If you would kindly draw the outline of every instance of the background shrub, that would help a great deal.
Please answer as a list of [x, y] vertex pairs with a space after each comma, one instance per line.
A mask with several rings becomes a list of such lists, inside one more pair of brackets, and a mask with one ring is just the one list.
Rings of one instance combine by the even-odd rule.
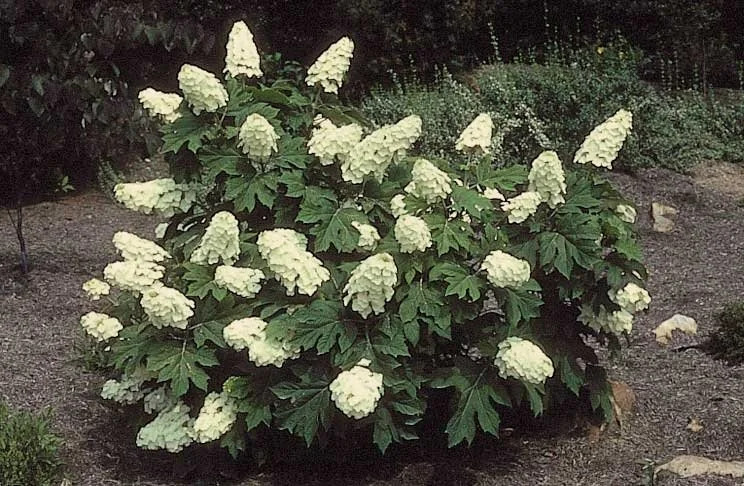
[[50, 415], [49, 411], [36, 415], [26, 412], [13, 412], [4, 403], [0, 402], [0, 483], [4, 486], [45, 486], [56, 484], [60, 473], [61, 461], [57, 453], [62, 441], [50, 431]]
[[707, 351], [718, 359], [722, 359], [732, 364], [738, 364], [744, 362], [744, 302], [737, 302], [726, 305], [723, 310], [716, 315], [716, 319], [718, 327], [710, 337], [704, 346]]

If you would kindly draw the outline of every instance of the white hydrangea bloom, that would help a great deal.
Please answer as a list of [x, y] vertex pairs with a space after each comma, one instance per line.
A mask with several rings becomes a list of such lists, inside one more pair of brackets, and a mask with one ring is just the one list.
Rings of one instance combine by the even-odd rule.
[[152, 286], [164, 276], [164, 267], [152, 262], [128, 260], [110, 263], [104, 269], [104, 278], [112, 285], [122, 290], [134, 292], [143, 292]]
[[85, 282], [82, 286], [83, 290], [92, 301], [96, 301], [100, 299], [103, 295], [109, 295], [110, 291], [110, 287], [107, 283], [95, 278], [93, 278]]
[[405, 195], [401, 194], [398, 194], [391, 199], [390, 203], [391, 211], [394, 217], [399, 218], [404, 215], [408, 214], [406, 209], [405, 200]]
[[586, 304], [582, 306], [581, 313], [578, 320], [596, 331], [604, 331], [619, 335], [626, 333], [632, 332], [633, 316], [629, 311], [621, 310], [609, 312], [602, 306], [600, 306], [599, 313], [595, 314], [591, 307]]
[[322, 266], [322, 262], [306, 249], [307, 239], [301, 234], [289, 229], [277, 229], [264, 231], [259, 234], [257, 241], [259, 252], [275, 276], [285, 287], [288, 295], [294, 295], [295, 289], [301, 294], [312, 296], [322, 283], [330, 279], [330, 272]]
[[532, 384], [543, 384], [547, 378], [552, 377], [554, 373], [554, 367], [551, 360], [538, 346], [531, 342], [517, 337], [508, 337], [498, 345], [498, 352], [493, 364], [499, 368], [499, 375], [503, 378], [512, 378]]
[[261, 280], [265, 278], [264, 274], [261, 270], [249, 268], [240, 268], [231, 266], [221, 265], [216, 268], [214, 281], [217, 286], [228, 290], [243, 297], [252, 298], [256, 296], [261, 290]]
[[310, 86], [314, 86], [319, 83], [325, 92], [330, 93], [338, 93], [338, 88], [342, 85], [344, 77], [349, 68], [351, 60], [353, 56], [354, 44], [352, 40], [347, 37], [343, 37], [323, 52], [308, 70], [308, 73], [305, 81]]
[[204, 443], [213, 441], [221, 437], [231, 429], [237, 419], [237, 402], [226, 393], [220, 393], [212, 392], [206, 396], [202, 407], [199, 412], [198, 416], [193, 423], [194, 439], [200, 443]]
[[373, 372], [368, 368], [370, 364], [369, 360], [363, 359], [349, 370], [341, 372], [330, 384], [331, 397], [338, 409], [351, 418], [360, 419], [369, 415], [375, 410], [384, 390], [382, 374]]
[[496, 200], [505, 201], [505, 197], [503, 195], [498, 189], [492, 188], [485, 188], [482, 193], [483, 196], [487, 198], [492, 200]]
[[317, 122], [317, 127], [313, 131], [311, 137], [307, 143], [308, 153], [316, 156], [319, 158], [321, 165], [330, 165], [336, 160], [343, 161], [357, 144], [362, 140], [363, 130], [358, 124], [353, 124], [337, 127], [331, 121], [321, 117]]
[[611, 301], [619, 305], [622, 309], [631, 313], [638, 312], [647, 309], [651, 301], [651, 298], [647, 290], [646, 290], [634, 283], [630, 282], [623, 288], [619, 290], [610, 290], [608, 294]]
[[463, 131], [456, 142], [455, 146], [456, 150], [464, 152], [481, 153], [486, 154], [490, 153], [490, 149], [492, 141], [492, 133], [494, 126], [491, 117], [486, 113], [482, 113], [477, 116]]
[[429, 229], [424, 220], [418, 217], [410, 215], [403, 215], [397, 219], [394, 231], [395, 240], [400, 244], [401, 253], [412, 253], [416, 251], [423, 251], [432, 246], [431, 234]]
[[166, 327], [167, 326], [182, 329], [186, 329], [188, 319], [193, 316], [194, 302], [175, 289], [161, 285], [155, 285], [143, 292], [140, 302], [143, 309], [150, 319], [151, 323], [158, 328]]
[[539, 194], [543, 202], [547, 202], [550, 208], [552, 209], [565, 202], [564, 195], [566, 192], [566, 187], [565, 176], [562, 164], [556, 152], [552, 151], [543, 151], [533, 162], [528, 176], [529, 184], [528, 191], [533, 191]]
[[618, 216], [622, 221], [633, 224], [635, 222], [637, 215], [636, 209], [629, 205], [620, 204], [616, 206], [615, 211]]
[[229, 34], [226, 49], [225, 67], [223, 71], [228, 73], [233, 77], [244, 75], [249, 78], [254, 77], [261, 77], [263, 73], [260, 68], [260, 57], [254, 42], [253, 36], [247, 25], [242, 20], [234, 23]]
[[99, 342], [105, 341], [111, 338], [118, 336], [119, 332], [123, 327], [119, 320], [106, 314], [94, 312], [89, 312], [81, 317], [80, 322], [86, 333], [93, 337]]
[[227, 344], [238, 351], [248, 348], [249, 359], [257, 366], [266, 366], [270, 365], [281, 367], [287, 359], [293, 359], [299, 356], [299, 350], [290, 348], [287, 344], [275, 339], [268, 338], [265, 331], [267, 323], [259, 318], [251, 317], [233, 321], [223, 329], [223, 336]]
[[393, 125], [387, 125], [375, 130], [355, 145], [341, 164], [342, 178], [346, 181], [354, 183], [361, 183], [368, 174], [372, 174], [381, 182], [389, 166], [395, 158], [403, 156], [412, 146], [421, 134], [422, 124], [420, 117], [413, 115], [401, 120]]
[[157, 225], [154, 231], [154, 235], [156, 239], [163, 239], [165, 236], [169, 224], [168, 222], [164, 222]]
[[170, 217], [178, 210], [184, 212], [188, 210], [196, 199], [196, 193], [193, 187], [185, 184], [178, 184], [171, 178], [162, 178], [140, 183], [119, 183], [114, 187], [115, 198], [128, 209], [148, 214], [154, 211], [160, 212], [166, 217]]
[[198, 115], [203, 111], [210, 112], [214, 112], [227, 105], [228, 97], [228, 93], [216, 76], [209, 72], [195, 66], [188, 64], [184, 64], [181, 68], [178, 74], [179, 87], [184, 94], [185, 99], [192, 108], [194, 114]]
[[231, 264], [239, 258], [240, 249], [239, 244], [239, 227], [237, 219], [229, 211], [221, 211], [213, 215], [207, 228], [199, 244], [190, 256], [190, 262], [203, 265], [213, 264], [217, 263], [221, 260], [227, 264]]
[[259, 158], [267, 158], [274, 152], [278, 151], [277, 143], [279, 136], [274, 128], [264, 116], [254, 113], [247, 117], [241, 126], [238, 137], [239, 139], [238, 148], [242, 148], [243, 153]]
[[171, 257], [169, 253], [157, 244], [149, 240], [137, 236], [131, 233], [121, 231], [114, 234], [113, 241], [114, 245], [121, 255], [125, 260], [149, 262], [159, 263]]
[[169, 392], [167, 385], [163, 385], [147, 393], [143, 398], [144, 410], [146, 413], [151, 414], [160, 412], [175, 405], [175, 400]]
[[392, 256], [387, 253], [380, 253], [363, 260], [351, 273], [348, 281], [343, 290], [344, 294], [344, 305], [348, 305], [351, 300], [353, 310], [357, 312], [366, 319], [372, 311], [376, 315], [383, 313], [386, 302], [390, 301], [394, 294], [394, 289], [398, 282], [396, 265]]
[[625, 140], [630, 133], [632, 126], [632, 114], [621, 108], [618, 112], [601, 124], [594, 128], [584, 141], [576, 153], [574, 159], [575, 163], [583, 164], [590, 163], [597, 167], [604, 167], [610, 170]]
[[530, 278], [531, 271], [529, 262], [522, 260], [500, 250], [494, 250], [483, 261], [481, 268], [486, 271], [488, 280], [495, 286], [499, 288], [518, 288], [525, 284]]
[[176, 404], [160, 412], [153, 421], [141, 428], [138, 433], [136, 439], [137, 446], [148, 450], [164, 449], [172, 453], [178, 453], [193, 442], [194, 433], [193, 428], [194, 420], [189, 414], [190, 408], [180, 400]]
[[381, 239], [378, 231], [373, 225], [361, 223], [357, 221], [353, 221], [351, 224], [360, 234], [359, 240], [357, 246], [359, 248], [370, 251], [374, 250], [377, 244]]
[[522, 223], [535, 213], [539, 205], [543, 201], [539, 193], [532, 191], [526, 191], [501, 203], [501, 209], [508, 214], [507, 218], [509, 223]]
[[173, 93], [164, 93], [151, 88], [147, 88], [139, 92], [138, 97], [140, 102], [147, 111], [149, 115], [153, 117], [157, 116], [166, 122], [171, 123], [181, 116], [178, 109], [183, 100], [180, 95]]
[[112, 400], [120, 404], [129, 405], [136, 403], [145, 396], [145, 392], [141, 388], [144, 382], [150, 378], [144, 368], [136, 370], [132, 375], [123, 375], [120, 380], [111, 379], [104, 383], [100, 396], [107, 400]]
[[434, 203], [438, 200], [447, 198], [452, 191], [448, 174], [438, 168], [428, 160], [421, 158], [415, 162], [411, 172], [412, 180], [405, 188], [405, 192], [425, 200], [430, 204]]

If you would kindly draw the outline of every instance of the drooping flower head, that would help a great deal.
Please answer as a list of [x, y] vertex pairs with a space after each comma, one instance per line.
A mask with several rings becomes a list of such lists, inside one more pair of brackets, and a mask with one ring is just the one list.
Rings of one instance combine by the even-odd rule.
[[629, 333], [632, 331], [633, 315], [629, 312], [625, 310], [619, 310], [611, 312], [607, 311], [604, 306], [600, 306], [599, 311], [596, 315], [590, 305], [583, 305], [578, 320], [596, 331], [602, 331], [620, 335], [624, 333]]
[[195, 115], [199, 115], [202, 111], [209, 112], [214, 112], [227, 105], [228, 95], [227, 91], [217, 78], [211, 73], [195, 66], [187, 64], [184, 64], [181, 68], [178, 75], [179, 86], [187, 102], [191, 107]]
[[228, 211], [220, 211], [213, 216], [199, 244], [190, 256], [190, 262], [204, 265], [217, 263], [221, 260], [226, 264], [231, 264], [237, 260], [240, 252], [239, 241], [239, 227], [237, 219]]
[[505, 198], [498, 189], [487, 187], [482, 191], [482, 195], [487, 198], [492, 200], [496, 200], [505, 201]]
[[223, 336], [227, 345], [238, 351], [247, 349], [250, 360], [257, 366], [265, 366], [272, 365], [280, 368], [286, 360], [297, 358], [300, 351], [279, 340], [268, 337], [265, 330], [268, 324], [260, 318], [251, 317], [233, 321], [223, 329]]
[[489, 154], [492, 141], [492, 133], [494, 126], [491, 117], [486, 113], [482, 113], [477, 116], [463, 131], [456, 142], [455, 146], [456, 150], [463, 152]]
[[264, 273], [260, 270], [251, 268], [241, 268], [225, 265], [221, 265], [216, 268], [214, 281], [217, 286], [227, 289], [236, 294], [246, 298], [252, 298], [256, 296], [262, 287], [260, 283], [265, 277]]
[[249, 78], [254, 77], [261, 77], [263, 73], [260, 68], [260, 58], [251, 32], [243, 20], [234, 23], [229, 34], [226, 49], [225, 67], [223, 71], [228, 73], [233, 77], [244, 75]]
[[170, 258], [170, 254], [160, 246], [151, 241], [137, 236], [131, 233], [121, 231], [116, 233], [113, 238], [113, 242], [116, 248], [125, 260], [160, 263], [166, 259]]
[[161, 328], [167, 326], [182, 329], [186, 329], [188, 319], [194, 314], [193, 309], [195, 305], [194, 301], [190, 300], [179, 291], [175, 289], [161, 285], [154, 285], [143, 292], [140, 302], [143, 309], [150, 319], [151, 323], [157, 328]]
[[631, 313], [638, 312], [646, 309], [651, 302], [651, 298], [647, 290], [646, 290], [634, 283], [630, 282], [624, 288], [617, 290], [610, 290], [608, 293], [610, 300], [620, 306], [622, 309]]
[[432, 246], [432, 242], [431, 233], [425, 221], [421, 218], [410, 215], [403, 215], [397, 219], [394, 231], [395, 240], [400, 244], [400, 249], [402, 253], [412, 253], [416, 251], [423, 251]]
[[425, 200], [430, 204], [448, 197], [452, 190], [450, 183], [451, 181], [448, 175], [426, 159], [418, 159], [414, 164], [411, 174], [413, 180], [403, 189], [408, 193]]
[[389, 301], [394, 294], [394, 289], [397, 284], [397, 269], [393, 257], [387, 253], [379, 253], [364, 260], [353, 270], [344, 289], [344, 305], [352, 304], [352, 309], [366, 319], [373, 311], [375, 315], [381, 314], [384, 310], [385, 303]]
[[138, 97], [139, 101], [147, 111], [150, 116], [155, 117], [159, 117], [164, 121], [169, 123], [174, 121], [181, 116], [178, 109], [184, 99], [176, 93], [164, 93], [151, 88], [147, 88], [139, 92]]
[[523, 193], [511, 198], [505, 202], [501, 202], [501, 209], [508, 214], [507, 218], [509, 223], [522, 223], [534, 214], [542, 201], [540, 194], [534, 191], [527, 191]]
[[543, 384], [547, 378], [552, 377], [554, 373], [554, 369], [552, 361], [538, 346], [531, 342], [517, 337], [508, 337], [498, 345], [498, 351], [494, 363], [499, 370], [499, 375], [503, 378], [512, 378], [532, 384]]
[[351, 60], [353, 56], [354, 44], [352, 40], [347, 37], [343, 37], [323, 52], [308, 70], [308, 73], [305, 81], [310, 86], [314, 86], [319, 83], [325, 92], [330, 93], [338, 93], [338, 88], [342, 85], [344, 77], [349, 68]]
[[552, 151], [543, 151], [533, 162], [528, 176], [529, 184], [528, 191], [532, 191], [537, 192], [540, 196], [542, 201], [547, 203], [551, 209], [552, 209], [565, 202], [564, 195], [566, 192], [566, 187], [565, 176], [561, 162], [556, 152]]
[[205, 443], [213, 441], [221, 437], [231, 429], [237, 419], [238, 403], [225, 392], [220, 393], [212, 392], [205, 397], [203, 405], [198, 415], [193, 424], [194, 438], [198, 443]]
[[352, 225], [360, 234], [357, 247], [364, 250], [373, 251], [380, 239], [379, 233], [375, 227], [369, 224], [361, 223], [357, 221], [352, 221]]
[[330, 384], [331, 397], [338, 409], [351, 418], [360, 419], [374, 412], [383, 393], [383, 375], [372, 371], [368, 368], [370, 364], [369, 360], [363, 359], [349, 370], [341, 372]]
[[194, 441], [194, 432], [193, 428], [194, 420], [189, 414], [190, 408], [180, 400], [170, 407], [160, 412], [155, 419], [140, 429], [136, 438], [136, 446], [149, 450], [163, 449], [173, 453], [178, 453]]
[[390, 204], [391, 211], [394, 217], [399, 218], [407, 213], [405, 202], [405, 195], [401, 194], [397, 194], [391, 199]]
[[171, 178], [162, 178], [140, 183], [119, 183], [114, 187], [115, 198], [128, 209], [148, 214], [157, 211], [162, 213], [166, 217], [171, 217], [177, 210], [184, 212], [188, 210], [196, 199], [196, 194], [194, 188], [184, 184], [178, 184]]
[[99, 342], [105, 341], [111, 338], [118, 336], [119, 332], [123, 327], [119, 320], [106, 314], [94, 312], [89, 312], [81, 317], [80, 323], [86, 333], [93, 337]]
[[279, 228], [277, 229], [264, 231], [259, 234], [257, 241], [259, 252], [275, 276], [285, 287], [288, 295], [294, 295], [296, 289], [300, 294], [313, 295], [322, 283], [330, 279], [330, 273], [314, 255], [306, 250], [307, 240], [304, 235], [290, 229]]
[[316, 123], [317, 127], [313, 131], [311, 137], [307, 143], [309, 153], [318, 157], [320, 161], [321, 165], [331, 165], [335, 160], [344, 161], [353, 148], [360, 142], [363, 134], [363, 128], [356, 124], [351, 124], [338, 127], [334, 125], [331, 121], [321, 117]]
[[163, 277], [165, 271], [164, 267], [152, 262], [129, 260], [110, 263], [104, 269], [104, 277], [108, 283], [122, 290], [134, 292], [142, 292], [148, 289]]
[[632, 126], [632, 114], [621, 108], [618, 112], [601, 124], [594, 128], [584, 141], [576, 153], [574, 159], [575, 163], [583, 164], [590, 163], [597, 167], [604, 167], [608, 169], [612, 169], [612, 163], [616, 158], [625, 140], [630, 133]]
[[261, 114], [254, 113], [249, 115], [241, 126], [239, 133], [239, 140], [238, 147], [242, 149], [243, 153], [259, 158], [267, 158], [274, 152], [278, 151], [277, 144], [279, 137], [274, 128]]
[[518, 288], [525, 284], [530, 278], [531, 271], [529, 262], [522, 260], [500, 250], [494, 250], [483, 261], [481, 268], [487, 272], [487, 277], [490, 283], [499, 288]]
[[93, 278], [85, 282], [82, 286], [83, 291], [85, 291], [87, 295], [92, 301], [96, 301], [100, 299], [103, 295], [109, 295], [110, 291], [110, 287], [107, 283], [95, 278]]

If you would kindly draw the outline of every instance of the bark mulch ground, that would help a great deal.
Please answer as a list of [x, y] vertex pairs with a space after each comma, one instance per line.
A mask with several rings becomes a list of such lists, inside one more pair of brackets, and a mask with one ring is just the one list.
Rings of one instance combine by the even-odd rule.
[[[636, 409], [621, 429], [610, 429], [595, 439], [569, 427], [556, 427], [559, 433], [516, 432], [500, 441], [482, 440], [469, 449], [447, 450], [425, 446], [400, 451], [384, 459], [347, 465], [309, 464], [270, 469], [243, 477], [237, 485], [333, 484], [340, 485], [648, 485], [644, 464], [665, 462], [682, 453], [727, 460], [744, 457], [744, 366], [729, 367], [694, 348], [676, 351], [676, 347], [701, 342], [715, 327], [713, 316], [724, 304], [744, 297], [744, 208], [739, 206], [740, 198], [725, 187], [744, 187], [744, 180], [718, 187], [709, 176], [702, 185], [690, 177], [660, 170], [646, 170], [634, 176], [615, 174], [612, 180], [639, 206], [639, 230], [651, 275], [648, 287], [654, 299], [650, 311], [637, 319], [629, 347], [608, 364], [612, 378], [628, 383], [637, 396]], [[123, 426], [121, 414], [98, 399], [98, 390], [105, 377], [86, 369], [81, 362], [79, 316], [91, 308], [79, 286], [92, 276], [99, 276], [104, 265], [116, 258], [111, 240], [114, 231], [127, 230], [146, 237], [152, 234], [156, 220], [123, 210], [99, 193], [88, 193], [27, 208], [26, 233], [33, 269], [27, 280], [20, 279], [16, 269], [16, 245], [10, 224], [0, 224], [0, 398], [17, 407], [34, 410], [52, 406], [56, 429], [64, 438], [68, 477], [75, 486], [180, 484], [168, 478], [170, 461], [135, 449], [132, 431]], [[699, 336], [675, 338], [670, 348], [658, 346], [651, 331], [658, 323], [678, 312], [698, 320]], [[681, 210], [673, 233], [653, 233], [648, 213], [652, 201], [674, 206]], [[708, 477], [687, 479], [665, 476], [657, 479], [659, 485], [734, 485], [742, 482], [731, 478]], [[691, 418], [699, 419], [704, 429], [695, 433], [685, 428]], [[212, 480], [194, 484], [229, 484]]]

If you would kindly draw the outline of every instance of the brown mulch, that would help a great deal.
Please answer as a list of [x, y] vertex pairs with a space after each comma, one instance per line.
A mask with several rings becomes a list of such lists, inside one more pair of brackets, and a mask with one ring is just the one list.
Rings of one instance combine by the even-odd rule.
[[[744, 297], [744, 209], [738, 205], [739, 197], [705, 182], [698, 184], [690, 177], [661, 170], [646, 170], [635, 176], [613, 174], [613, 180], [639, 208], [639, 230], [650, 272], [649, 289], [654, 299], [649, 313], [638, 317], [629, 347], [609, 363], [611, 377], [629, 384], [637, 396], [636, 410], [626, 421], [622, 430], [612, 428], [595, 439], [575, 432], [552, 435], [516, 432], [500, 441], [482, 440], [470, 448], [448, 452], [433, 446], [395, 453], [387, 459], [350, 466], [309, 465], [270, 469], [243, 478], [241, 485], [329, 484], [342, 485], [642, 485], [648, 476], [643, 467], [647, 462], [660, 464], [684, 453], [726, 460], [744, 458], [744, 366], [728, 367], [693, 347], [675, 351], [677, 347], [701, 342], [714, 328], [713, 316], [724, 304]], [[105, 377], [82, 367], [76, 343], [80, 343], [79, 315], [94, 307], [83, 297], [80, 284], [93, 276], [99, 276], [104, 265], [116, 258], [111, 238], [115, 231], [125, 230], [149, 237], [156, 221], [121, 209], [99, 193], [86, 193], [55, 202], [48, 202], [27, 208], [26, 234], [34, 267], [26, 283], [20, 279], [16, 269], [16, 244], [9, 224], [0, 223], [0, 398], [17, 407], [34, 410], [52, 406], [57, 430], [64, 438], [68, 477], [75, 486], [180, 484], [168, 480], [169, 462], [161, 456], [136, 450], [131, 430], [122, 425], [121, 415], [98, 398], [97, 391]], [[657, 344], [651, 331], [658, 323], [678, 312], [698, 320], [699, 336], [676, 337], [667, 349]], [[651, 202], [661, 202], [681, 210], [673, 233], [652, 233], [648, 214]], [[740, 485], [741, 480], [713, 477], [684, 479], [663, 475], [656, 485]], [[684, 428], [692, 417], [700, 421], [704, 429], [695, 433]], [[193, 484], [230, 484], [207, 481]], [[744, 177], [740, 178], [737, 187], [744, 187]]]

